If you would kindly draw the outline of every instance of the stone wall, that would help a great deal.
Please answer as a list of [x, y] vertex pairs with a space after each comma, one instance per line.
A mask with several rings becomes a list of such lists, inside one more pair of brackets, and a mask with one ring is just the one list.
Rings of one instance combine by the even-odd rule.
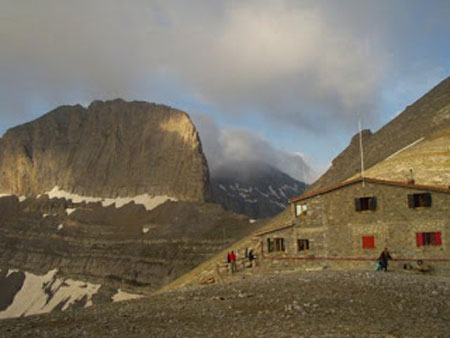
[[[432, 207], [408, 208], [408, 194], [428, 192], [419, 189], [366, 182], [364, 187], [360, 182], [339, 189], [298, 202], [308, 206], [307, 214], [296, 217], [292, 210], [291, 215], [294, 226], [285, 229], [265, 234], [260, 236], [264, 246], [264, 254], [267, 259], [278, 258], [299, 262], [311, 259], [339, 262], [341, 266], [364, 267], [371, 266], [385, 246], [389, 249], [393, 257], [400, 260], [398, 264], [419, 259], [429, 260], [439, 264], [438, 260], [444, 260], [445, 265], [450, 265], [450, 193], [431, 191], [432, 199]], [[442, 245], [416, 246], [416, 232], [441, 232], [442, 238]], [[377, 210], [356, 211], [354, 198], [375, 196], [377, 200]], [[282, 253], [267, 253], [267, 238], [285, 237], [286, 251]], [[362, 236], [375, 236], [375, 249], [362, 249]], [[297, 238], [310, 239], [310, 250], [304, 251], [297, 251]]]

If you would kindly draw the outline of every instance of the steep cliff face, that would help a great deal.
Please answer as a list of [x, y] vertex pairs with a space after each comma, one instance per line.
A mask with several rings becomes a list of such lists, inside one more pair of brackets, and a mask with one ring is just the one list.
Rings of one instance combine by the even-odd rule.
[[84, 196], [107, 197], [127, 197], [145, 194], [152, 196], [165, 196], [184, 201], [206, 201], [210, 199], [209, 173], [197, 131], [186, 113], [165, 106], [143, 102], [128, 102], [118, 99], [111, 101], [94, 101], [87, 109], [81, 106], [62, 106], [34, 121], [8, 130], [0, 141], [0, 193], [10, 193], [29, 196], [45, 193], [57, 186], [62, 190]]
[[[429, 136], [437, 130], [441, 130], [450, 127], [450, 77], [448, 77], [412, 105], [407, 107], [402, 113], [375, 133], [370, 133], [370, 131], [365, 131], [363, 135], [364, 157], [365, 168], [369, 168], [387, 158], [398, 151], [408, 146], [421, 139]], [[315, 190], [349, 178], [356, 174], [360, 171], [360, 156], [358, 135], [355, 135], [348, 147], [332, 161], [332, 167], [313, 184], [309, 188], [309, 190]]]

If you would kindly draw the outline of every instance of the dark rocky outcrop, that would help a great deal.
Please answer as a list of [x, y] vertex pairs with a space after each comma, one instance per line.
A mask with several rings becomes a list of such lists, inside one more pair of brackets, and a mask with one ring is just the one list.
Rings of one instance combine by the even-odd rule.
[[[369, 131], [364, 131], [363, 135], [364, 157], [365, 168], [369, 168], [385, 159], [399, 150], [411, 144], [421, 138], [430, 135], [438, 129], [443, 129], [450, 126], [450, 77], [448, 77], [413, 104], [409, 106], [399, 115], [379, 130], [373, 134]], [[324, 174], [313, 184], [309, 188], [310, 191], [322, 188], [329, 185], [339, 182], [351, 177], [360, 171], [360, 154], [358, 134], [352, 138], [350, 145], [333, 160], [330, 169]]]
[[111, 101], [95, 101], [87, 108], [80, 106], [62, 106], [34, 121], [8, 130], [0, 141], [0, 193], [13, 193], [17, 195], [36, 195], [48, 191], [57, 186], [66, 191], [86, 196], [105, 197], [126, 197], [144, 194], [169, 196], [178, 200], [203, 202], [210, 199], [209, 172], [196, 129], [186, 113], [166, 106], [143, 102], [128, 102], [118, 99]]
[[286, 208], [288, 204], [289, 198], [293, 197], [302, 193], [306, 188], [305, 184], [294, 179], [288, 175], [273, 167], [265, 163], [255, 162], [233, 162], [221, 167], [214, 172], [211, 178], [211, 183], [213, 192], [214, 200], [221, 205], [227, 210], [246, 215], [254, 219], [266, 218], [274, 216]]

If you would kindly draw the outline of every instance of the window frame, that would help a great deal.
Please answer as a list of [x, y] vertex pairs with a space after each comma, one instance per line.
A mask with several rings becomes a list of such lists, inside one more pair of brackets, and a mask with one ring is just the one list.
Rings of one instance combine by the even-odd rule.
[[268, 237], [267, 240], [267, 244], [268, 246], [267, 251], [268, 253], [277, 252], [285, 252], [286, 250], [285, 242], [283, 237], [273, 237], [275, 238]]
[[281, 237], [277, 237], [273, 239], [274, 243], [274, 252], [285, 252], [286, 250], [284, 240], [285, 239]]
[[421, 247], [426, 246], [426, 247], [431, 246], [441, 246], [442, 244], [442, 232], [440, 231], [435, 231], [433, 232], [417, 232], [416, 235], [416, 243], [417, 247]]
[[267, 252], [269, 253], [274, 252], [274, 240], [271, 238], [267, 238], [267, 243], [268, 247]]
[[297, 203], [295, 205], [295, 216], [298, 217], [302, 216], [303, 215], [307, 215], [307, 211], [308, 209], [307, 204]]
[[363, 197], [358, 197], [354, 199], [355, 205], [355, 210], [356, 212], [367, 211], [376, 211], [377, 209], [377, 200], [376, 196], [365, 196]]
[[427, 208], [432, 206], [432, 196], [430, 192], [426, 192], [428, 193], [418, 193], [408, 194], [408, 204], [409, 208], [415, 209], [416, 208]]
[[[297, 252], [306, 252], [310, 250], [310, 241], [309, 239], [299, 238], [297, 240]], [[307, 245], [304, 245], [305, 244]]]

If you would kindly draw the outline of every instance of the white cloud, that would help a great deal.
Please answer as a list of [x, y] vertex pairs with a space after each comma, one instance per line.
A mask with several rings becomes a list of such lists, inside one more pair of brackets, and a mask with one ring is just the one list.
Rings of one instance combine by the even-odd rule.
[[199, 105], [206, 103], [217, 111], [234, 117], [249, 114], [257, 114], [269, 123], [322, 132], [322, 136], [339, 129], [354, 130], [355, 112], [363, 114], [367, 125], [378, 119], [381, 87], [399, 68], [401, 73], [419, 73], [409, 67], [416, 59], [425, 58], [433, 65], [449, 53], [442, 49], [450, 30], [448, 18], [450, 6], [444, 2], [435, 2], [429, 5], [419, 1], [388, 1], [364, 2], [359, 0], [333, 1], [248, 0], [244, 1], [194, 1], [96, 0], [62, 1], [51, 0], [29, 1], [3, 0], [0, 15], [0, 71], [0, 109], [2, 120], [12, 124], [15, 119], [22, 122], [36, 105], [52, 106], [117, 97], [158, 101], [183, 102], [185, 96]]
[[354, 110], [366, 107], [379, 83], [383, 57], [378, 46], [344, 29], [329, 24], [330, 14], [318, 6], [295, 5], [289, 1], [206, 2], [158, 1], [149, 3], [145, 1], [87, 1], [67, 2], [44, 0], [38, 3], [10, 1], [4, 3], [0, 22], [2, 54], [0, 58], [0, 66], [6, 70], [1, 80], [6, 89], [0, 99], [10, 101], [4, 109], [26, 110], [22, 100], [44, 100], [59, 104], [72, 102], [74, 96], [85, 102], [99, 98], [120, 96], [130, 98], [159, 83], [161, 78], [181, 83], [199, 102], [208, 103], [230, 113], [239, 114], [255, 111], [269, 119], [322, 129], [323, 125], [310, 116], [315, 112], [324, 118], [337, 117], [345, 121]]
[[314, 170], [305, 157], [295, 153], [289, 153], [274, 147], [262, 136], [248, 130], [233, 128], [219, 128], [214, 120], [206, 116], [198, 114], [193, 114], [192, 117], [198, 129], [211, 172], [213, 177], [217, 171], [230, 164], [245, 165], [266, 164], [279, 169], [294, 178], [300, 181], [309, 183], [316, 179], [318, 173]]

